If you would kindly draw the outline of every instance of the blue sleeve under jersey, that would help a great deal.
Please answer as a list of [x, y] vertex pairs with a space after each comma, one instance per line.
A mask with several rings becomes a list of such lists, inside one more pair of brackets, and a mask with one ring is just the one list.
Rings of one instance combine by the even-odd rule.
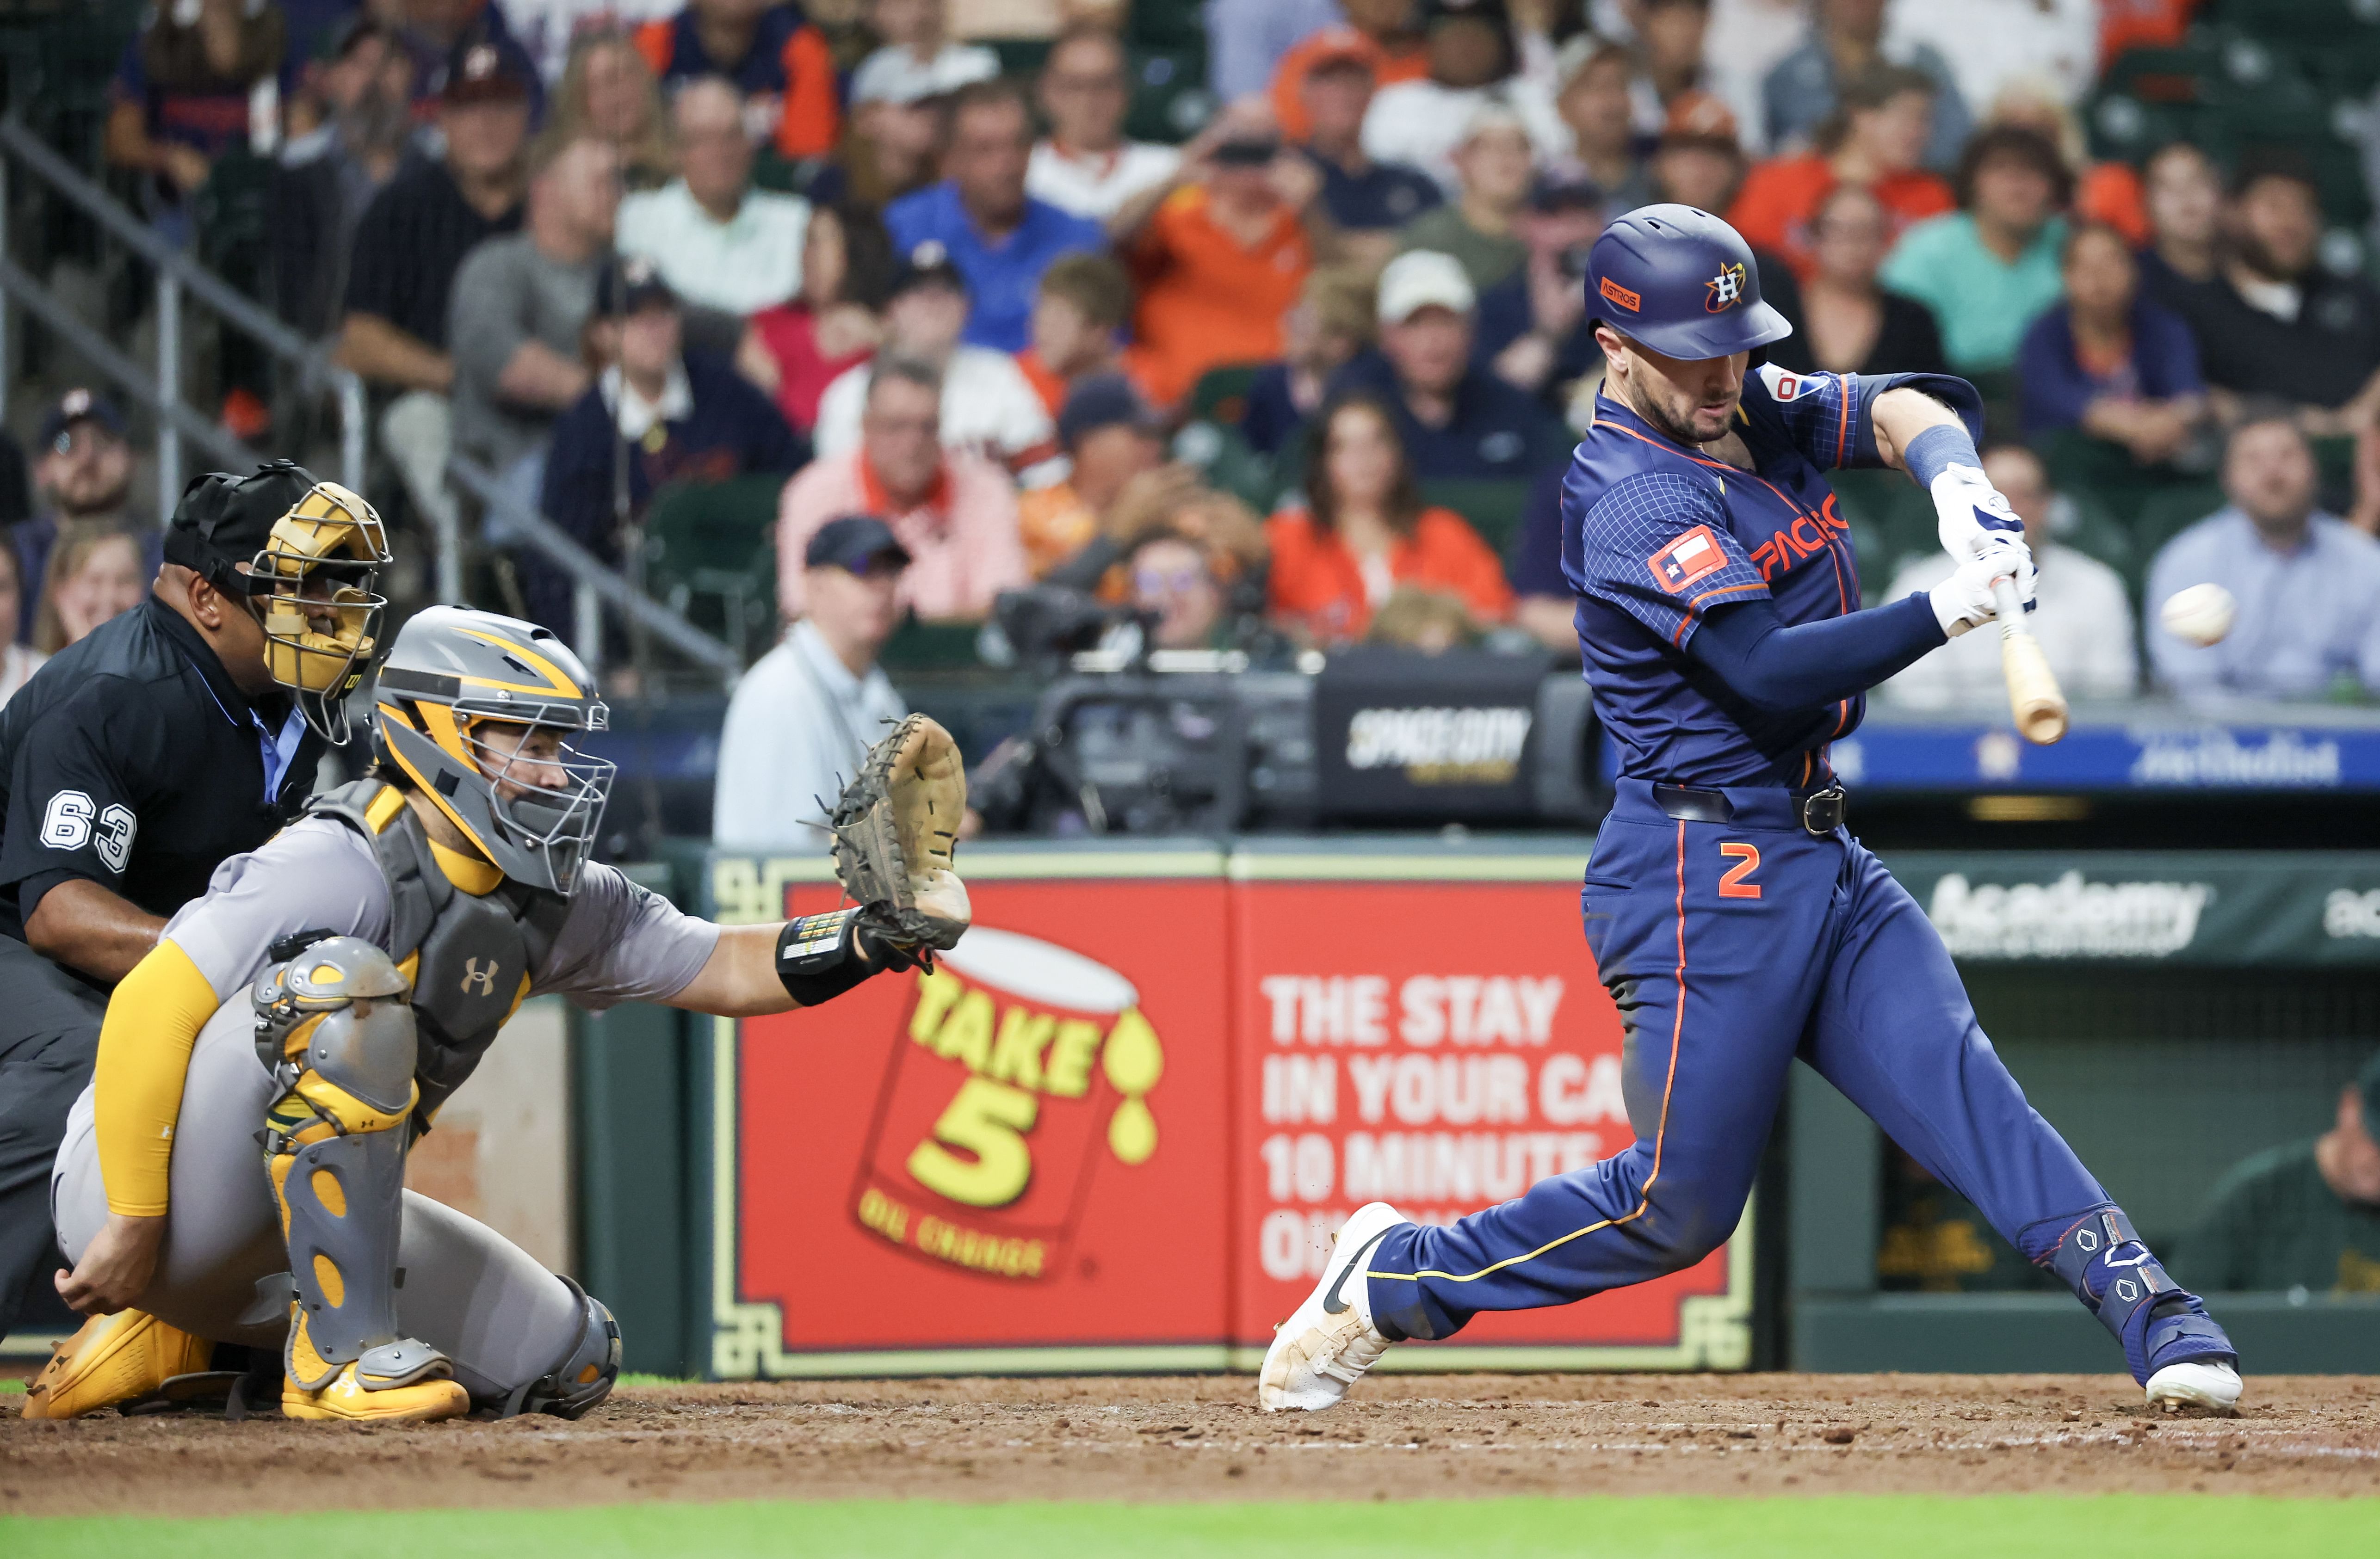
[[1847, 375], [1827, 372], [1797, 373], [1766, 363], [1745, 379], [1741, 406], [1743, 417], [1754, 429], [1783, 440], [1820, 469], [1876, 467], [1884, 465], [1877, 451], [1871, 410], [1876, 396], [1902, 386], [1918, 390], [1949, 405], [1980, 443], [1983, 434], [1983, 409], [1979, 394], [1964, 379], [1935, 374]]
[[[1617, 607], [1675, 646], [1686, 645], [1706, 609], [1725, 602], [1769, 598], [1768, 586], [1730, 528], [1718, 494], [1719, 474], [1654, 471], [1632, 475], [1610, 488], [1585, 514], [1575, 533], [1564, 526], [1563, 570], [1574, 591]], [[1575, 513], [1583, 496], [1565, 490], [1564, 510]], [[1576, 464], [1564, 482], [1566, 490], [1583, 480]]]

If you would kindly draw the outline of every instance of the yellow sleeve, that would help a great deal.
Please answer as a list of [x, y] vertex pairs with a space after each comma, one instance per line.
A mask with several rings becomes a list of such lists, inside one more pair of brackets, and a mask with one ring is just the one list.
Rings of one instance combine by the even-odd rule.
[[194, 1040], [220, 1006], [211, 984], [184, 951], [171, 940], [162, 940], [115, 988], [103, 1021], [96, 1059], [94, 1104], [97, 1149], [111, 1212], [126, 1215], [156, 1216], [167, 1212], [172, 1143]]

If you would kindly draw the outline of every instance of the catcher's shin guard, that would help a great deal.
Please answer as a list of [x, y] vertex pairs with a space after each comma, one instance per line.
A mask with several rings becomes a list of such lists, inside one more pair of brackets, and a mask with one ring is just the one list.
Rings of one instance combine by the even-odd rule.
[[2057, 1233], [2057, 1242], [2033, 1258], [2057, 1274], [2119, 1341], [2135, 1381], [2145, 1384], [2156, 1372], [2178, 1364], [2204, 1360], [2236, 1365], [2237, 1350], [2197, 1297], [2173, 1282], [2119, 1209], [2105, 1206], [2070, 1219], [2052, 1220], [2024, 1232]]
[[144, 1311], [128, 1310], [91, 1319], [57, 1348], [52, 1358], [28, 1387], [21, 1416], [30, 1419], [69, 1419], [153, 1396], [171, 1379], [207, 1371], [214, 1344], [171, 1326]]
[[552, 1367], [514, 1392], [503, 1406], [503, 1417], [535, 1412], [575, 1420], [607, 1398], [621, 1371], [622, 1343], [618, 1323], [608, 1309], [567, 1275], [556, 1275], [578, 1301], [579, 1316], [576, 1333]]
[[417, 1040], [405, 982], [382, 951], [354, 937], [320, 941], [268, 972], [255, 989], [258, 1048], [285, 1089], [268, 1114], [265, 1135], [268, 1173], [282, 1215], [295, 1294], [285, 1362], [284, 1413], [298, 1418], [432, 1420], [467, 1412], [469, 1400], [442, 1352], [398, 1333], [395, 1295], [409, 1117], [417, 1099]]

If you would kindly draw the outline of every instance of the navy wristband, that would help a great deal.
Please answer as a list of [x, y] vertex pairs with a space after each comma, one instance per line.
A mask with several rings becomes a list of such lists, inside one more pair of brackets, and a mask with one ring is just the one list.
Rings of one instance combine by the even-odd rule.
[[1903, 452], [1903, 465], [1920, 487], [1930, 489], [1934, 479], [1951, 464], [1961, 464], [1980, 469], [1981, 458], [1973, 441], [1963, 425], [1954, 423], [1929, 427], [1912, 439]]

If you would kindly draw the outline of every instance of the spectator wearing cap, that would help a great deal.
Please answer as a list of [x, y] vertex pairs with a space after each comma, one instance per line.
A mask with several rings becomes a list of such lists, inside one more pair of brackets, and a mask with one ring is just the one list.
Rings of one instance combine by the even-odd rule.
[[[1020, 533], [1028, 565], [1037, 579], [1081, 553], [1102, 532], [1122, 494], [1143, 474], [1157, 471], [1164, 459], [1161, 423], [1123, 374], [1110, 372], [1086, 377], [1070, 391], [1058, 420], [1058, 441], [1070, 464], [1067, 479], [1024, 493], [1019, 501]], [[1089, 570], [1095, 579], [1111, 557]], [[1186, 481], [1189, 473], [1176, 466], [1174, 476]]]
[[1282, 60], [1297, 42], [1339, 24], [1342, 20], [1340, 0], [1207, 0], [1202, 12], [1208, 42], [1208, 86], [1216, 101], [1228, 104], [1266, 91]]
[[1812, 151], [1772, 158], [1753, 169], [1725, 214], [1750, 245], [1781, 255], [1801, 280], [1809, 277], [1815, 264], [1809, 224], [1826, 195], [1840, 184], [1854, 184], [1869, 189], [1891, 218], [1895, 237], [1909, 224], [1952, 211], [1958, 202], [1951, 187], [1921, 166], [1935, 88], [1931, 79], [1912, 68], [1879, 65], [1842, 81], [1837, 111], [1819, 127]]
[[1605, 210], [1597, 188], [1583, 180], [1548, 176], [1538, 181], [1515, 225], [1527, 252], [1524, 265], [1511, 276], [1479, 292], [1473, 353], [1474, 364], [1485, 364], [1501, 380], [1533, 394], [1559, 416], [1570, 405], [1571, 390], [1600, 362], [1600, 354], [1585, 317], [1584, 276], [1587, 253], [1603, 228]]
[[1130, 280], [1119, 264], [1108, 256], [1086, 253], [1063, 256], [1045, 272], [1038, 288], [1032, 324], [1032, 344], [1015, 357], [1016, 364], [1053, 417], [1063, 409], [1071, 387], [1090, 376], [1123, 371], [1120, 337], [1130, 318], [1133, 298]]
[[179, 214], [181, 203], [205, 183], [213, 162], [225, 151], [254, 140], [268, 153], [277, 134], [279, 86], [286, 59], [285, 20], [276, 6], [237, 0], [200, 0], [154, 9], [128, 44], [112, 85], [103, 151], [110, 164], [141, 175], [152, 212]]
[[1418, 22], [1416, 0], [1342, 0], [1345, 24], [1326, 27], [1301, 40], [1282, 55], [1271, 79], [1269, 97], [1283, 137], [1294, 142], [1308, 140], [1315, 135], [1307, 92], [1312, 74], [1327, 65], [1333, 69], [1359, 66], [1368, 89], [1427, 78], [1429, 71], [1427, 49]]
[[1948, 360], [1961, 374], [2009, 369], [2027, 325], [2059, 298], [2062, 284], [2058, 259], [2068, 226], [2060, 213], [2071, 196], [2072, 177], [2053, 143], [2034, 130], [2006, 125], [1980, 131], [1962, 153], [1957, 185], [1959, 211], [1919, 223], [1902, 232], [1878, 274], [1883, 284], [1930, 307], [1939, 326]]
[[1696, 91], [1680, 94], [1670, 105], [1668, 118], [1647, 163], [1652, 200], [1689, 205], [1710, 212], [1731, 207], [1745, 180], [1748, 163], [1738, 139], [1737, 124], [1726, 105], [1711, 94]]
[[[596, 309], [585, 330], [586, 355], [601, 373], [556, 423], [542, 471], [540, 506], [544, 514], [604, 562], [618, 562], [618, 522], [641, 515], [654, 492], [669, 482], [711, 483], [755, 474], [791, 474], [802, 466], [807, 451], [767, 396], [735, 370], [727, 358], [685, 347], [678, 301], [649, 260], [616, 257], [605, 262], [594, 290]], [[531, 617], [562, 633], [571, 628], [569, 577], [540, 556], [524, 555], [519, 567]], [[617, 480], [625, 465], [628, 514], [619, 514]]]
[[1238, 429], [1251, 450], [1270, 456], [1290, 445], [1324, 397], [1327, 385], [1337, 372], [1375, 344], [1375, 288], [1372, 277], [1359, 266], [1342, 264], [1318, 268], [1309, 274], [1296, 305], [1284, 316], [1282, 359], [1261, 367], [1250, 382]]
[[788, 483], [781, 502], [778, 538], [780, 609], [789, 622], [805, 613], [803, 559], [810, 538], [830, 520], [852, 513], [875, 514], [885, 521], [914, 560], [900, 586], [899, 598], [923, 621], [981, 621], [1001, 591], [1025, 584], [1029, 576], [1019, 536], [1015, 488], [1002, 468], [963, 450], [945, 450], [940, 436], [941, 379], [931, 365], [887, 354], [870, 367], [858, 447], [838, 456], [821, 456]]
[[1342, 46], [1318, 48], [1303, 70], [1299, 88], [1303, 110], [1302, 149], [1322, 175], [1321, 203], [1339, 238], [1339, 258], [1377, 270], [1393, 253], [1397, 232], [1420, 214], [1439, 205], [1443, 198], [1435, 180], [1412, 166], [1374, 161], [1364, 150], [1361, 132], [1375, 89], [1375, 68], [1369, 50]]
[[503, 6], [461, 0], [382, 0], [382, 6], [368, 7], [391, 20], [395, 40], [411, 63], [410, 97], [418, 117], [434, 117], [448, 88], [459, 71], [478, 76], [483, 68], [475, 57], [483, 52], [500, 62], [503, 75], [518, 80], [527, 98], [533, 124], [543, 117], [545, 80], [534, 59], [512, 33]]
[[684, 11], [644, 23], [635, 32], [637, 47], [666, 91], [700, 77], [722, 76], [743, 94], [747, 128], [755, 139], [768, 141], [781, 156], [796, 161], [825, 156], [836, 147], [842, 115], [834, 64], [826, 37], [794, 6], [763, 0], [688, 0]]
[[416, 508], [436, 530], [452, 534], [460, 523], [444, 477], [454, 433], [450, 401], [455, 365], [447, 348], [452, 282], [466, 255], [487, 238], [517, 231], [522, 222], [526, 141], [529, 113], [529, 79], [502, 52], [483, 44], [465, 48], [442, 87], [437, 123], [446, 149], [442, 161], [421, 160], [397, 174], [374, 198], [358, 224], [347, 277], [338, 357], [377, 391], [394, 395], [380, 417], [381, 439]]
[[1050, 132], [1035, 145], [1027, 165], [1026, 193], [1075, 215], [1105, 224], [1132, 196], [1172, 178], [1183, 157], [1178, 148], [1127, 139], [1122, 130], [1132, 91], [1123, 45], [1111, 31], [1098, 26], [1076, 25], [1056, 40], [1038, 81], [1038, 97]]
[[314, 79], [326, 113], [322, 124], [284, 145], [274, 170], [270, 195], [272, 268], [275, 308], [283, 320], [311, 339], [333, 332], [345, 286], [355, 232], [371, 200], [396, 173], [414, 128], [407, 97], [412, 66], [386, 28], [367, 16], [351, 22], [334, 42], [333, 54]]
[[1769, 348], [1769, 360], [1795, 372], [1825, 371], [1840, 374], [1949, 373], [1933, 313], [1924, 304], [1883, 285], [1876, 275], [1892, 241], [1890, 217], [1871, 189], [1846, 183], [1827, 193], [1815, 211], [1810, 226], [1814, 265], [1794, 317], [1795, 332]]
[[998, 56], [988, 47], [956, 42], [948, 38], [944, 0], [870, 0], [867, 7], [868, 27], [884, 42], [864, 59], [852, 76], [851, 91], [856, 100], [913, 102], [945, 96], [970, 83], [997, 78], [1002, 72]]
[[800, 291], [792, 300], [753, 315], [735, 356], [739, 369], [771, 394], [789, 423], [806, 435], [814, 429], [824, 391], [844, 372], [866, 362], [882, 341], [885, 291], [892, 269], [889, 238], [872, 212], [829, 206], [813, 209], [805, 229]]
[[659, 189], [629, 196], [619, 203], [618, 248], [653, 261], [679, 297], [687, 303], [745, 317], [786, 301], [800, 289], [800, 264], [811, 207], [800, 197], [759, 190], [752, 186], [753, 148], [743, 124], [743, 97], [730, 82], [713, 76], [685, 84], [673, 103], [679, 176]]
[[943, 181], [903, 197], [885, 209], [885, 222], [898, 250], [906, 254], [929, 242], [940, 244], [965, 279], [971, 304], [964, 338], [970, 344], [1014, 354], [1028, 344], [1032, 299], [1041, 273], [1060, 254], [1104, 248], [1107, 236], [1099, 224], [1029, 196], [1025, 186], [1032, 139], [1030, 114], [1021, 90], [1006, 80], [968, 84], [953, 96], [950, 115], [950, 145], [943, 158]]
[[1330, 236], [1317, 199], [1322, 179], [1307, 158], [1281, 147], [1260, 100], [1229, 109], [1202, 139], [1176, 181], [1127, 205], [1111, 228], [1138, 289], [1130, 361], [1160, 406], [1178, 402], [1208, 369], [1226, 364], [1264, 362], [1281, 356], [1280, 321]]
[[928, 91], [931, 83], [897, 77], [871, 84], [868, 93], [852, 93], [844, 130], [832, 160], [818, 171], [807, 191], [813, 203], [835, 203], [879, 211], [895, 200], [926, 187], [936, 178], [947, 141], [949, 96]]
[[1481, 105], [1499, 101], [1520, 115], [1540, 156], [1551, 156], [1568, 148], [1569, 134], [1554, 109], [1549, 56], [1543, 75], [1522, 73], [1522, 54], [1503, 0], [1422, 0], [1429, 67], [1427, 77], [1383, 87], [1374, 94], [1364, 121], [1361, 141], [1367, 155], [1378, 162], [1411, 165], [1432, 176], [1450, 199], [1460, 194], [1452, 156]]
[[1399, 443], [1417, 479], [1526, 479], [1543, 465], [1564, 462], [1572, 441], [1535, 397], [1472, 361], [1477, 296], [1458, 262], [1447, 255], [1417, 250], [1399, 257], [1382, 272], [1378, 292], [1378, 352], [1356, 357], [1334, 378], [1330, 393], [1366, 390], [1389, 409]]
[[141, 578], [152, 577], [162, 559], [162, 535], [130, 508], [135, 461], [120, 412], [107, 398], [83, 387], [67, 391], [43, 416], [32, 474], [40, 512], [14, 526], [12, 540], [24, 607], [17, 631], [18, 641], [30, 644], [52, 556], [62, 544], [102, 534], [132, 533], [141, 538]]
[[1627, 46], [1584, 32], [1565, 42], [1556, 58], [1557, 110], [1572, 138], [1568, 157], [1555, 159], [1565, 170], [1591, 181], [1608, 194], [1609, 211], [1624, 211], [1654, 201], [1648, 154], [1650, 140], [1635, 128], [1632, 87], [1633, 62]]
[[2196, 1226], [2176, 1253], [2175, 1270], [2204, 1292], [2264, 1290], [2289, 1293], [2296, 1303], [2305, 1295], [2370, 1296], [2380, 1293], [2380, 1054], [2374, 1054], [2339, 1091], [2327, 1131], [2256, 1153], [2231, 1168], [2216, 1186]]
[[[969, 312], [966, 281], [937, 243], [922, 244], [892, 273], [885, 313], [885, 336], [878, 355], [921, 364], [936, 372], [942, 389], [939, 429], [945, 447], [967, 451], [1009, 470], [1022, 470], [1050, 457], [1055, 430], [1041, 397], [1010, 354], [960, 340]], [[860, 445], [872, 369], [863, 364], [844, 371], [821, 395], [812, 439], [821, 458], [844, 455]]]
[[873, 515], [849, 514], [830, 520], [808, 538], [800, 557], [806, 613], [739, 680], [722, 724], [715, 780], [712, 837], [722, 850], [759, 850], [818, 846], [826, 837], [822, 824], [845, 781], [857, 773], [874, 742], [909, 712], [877, 661], [902, 616], [902, 582], [912, 559], [887, 525]]
[[1886, 36], [1887, 0], [1818, 0], [1810, 38], [1769, 70], [1761, 89], [1763, 139], [1772, 154], [1786, 155], [1808, 149], [1840, 106], [1840, 85], [1883, 63], [1917, 70], [1933, 83], [1932, 115], [1921, 165], [1944, 175], [1956, 168], [1959, 153], [1973, 126], [1973, 113], [1958, 90], [1949, 62], [1930, 42]]
[[1415, 465], [1399, 429], [1408, 419], [1390, 402], [1359, 392], [1336, 394], [1310, 424], [1305, 505], [1279, 512], [1265, 526], [1269, 550], [1269, 614], [1276, 623], [1315, 645], [1345, 643], [1364, 638], [1374, 614], [1402, 586], [1456, 596], [1480, 625], [1502, 622], [1511, 615], [1512, 597], [1498, 558], [1461, 515], [1421, 500]]
[[543, 139], [533, 151], [525, 230], [484, 242], [468, 255], [455, 274], [448, 337], [454, 344], [455, 447], [495, 474], [525, 505], [534, 505], [542, 484], [540, 467], [545, 442], [560, 415], [587, 391], [590, 375], [581, 357], [582, 332], [592, 308], [597, 277], [611, 247], [619, 198], [617, 152], [607, 143], [589, 138], [561, 143]]
[[1492, 103], [1477, 110], [1451, 157], [1459, 181], [1456, 199], [1415, 218], [1399, 234], [1398, 252], [1426, 249], [1452, 255], [1462, 264], [1475, 289], [1485, 291], [1519, 271], [1527, 260], [1528, 249], [1517, 232], [1518, 215], [1531, 190], [1534, 149], [1517, 114]]
[[2336, 273], [2318, 261], [2322, 215], [2318, 194], [2301, 163], [2267, 157], [2244, 163], [2224, 213], [2215, 275], [2204, 284], [2168, 285], [2165, 300], [2191, 325], [2217, 407], [2228, 417], [2238, 416], [2242, 398], [2270, 399], [2291, 406], [2299, 427], [2313, 438], [2358, 434], [2380, 417], [2380, 294], [2360, 275]]

